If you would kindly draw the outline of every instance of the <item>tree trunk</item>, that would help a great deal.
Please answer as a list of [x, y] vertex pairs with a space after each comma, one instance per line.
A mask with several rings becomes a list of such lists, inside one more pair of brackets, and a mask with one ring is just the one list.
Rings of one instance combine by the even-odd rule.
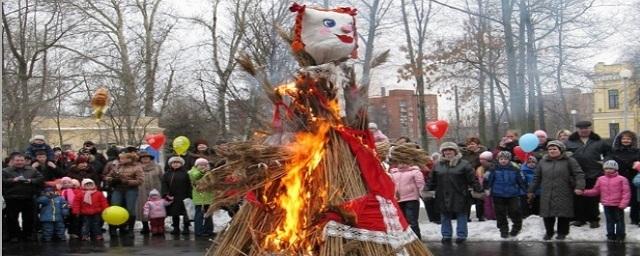
[[531, 13], [527, 5], [525, 9], [526, 13], [524, 23], [527, 33], [527, 66], [529, 86], [529, 113], [528, 117], [530, 124], [531, 130], [536, 129], [534, 120], [536, 118], [535, 111], [536, 109], [538, 113], [538, 129], [546, 130], [546, 125], [545, 125], [541, 86], [538, 79], [537, 54], [535, 44], [535, 31], [531, 19]]
[[478, 27], [479, 29], [477, 37], [476, 36], [479, 49], [478, 59], [480, 68], [478, 75], [479, 89], [479, 104], [478, 131], [480, 139], [482, 143], [487, 143], [486, 121], [485, 100], [486, 93], [485, 92], [486, 80], [485, 69], [486, 71], [485, 58], [487, 49], [485, 43], [485, 34], [487, 26], [486, 21], [483, 16], [484, 11], [483, 4], [482, 0], [478, 0], [478, 9], [480, 16], [478, 19]]
[[[369, 20], [369, 24], [366, 44], [365, 47], [365, 53], [363, 67], [363, 71], [361, 80], [360, 85], [364, 88], [369, 88], [370, 82], [371, 61], [373, 57], [374, 45], [376, 29], [376, 17], [379, 6], [380, 0], [373, 0], [370, 4]], [[368, 94], [364, 96], [368, 98]]]
[[455, 117], [456, 121], [455, 132], [456, 141], [461, 141], [460, 134], [460, 128], [461, 124], [460, 115], [459, 98], [458, 87], [456, 86], [454, 86], [454, 101]]
[[514, 38], [511, 19], [513, 8], [513, 2], [509, 0], [502, 0], [502, 19], [504, 28], [505, 48], [507, 55], [507, 69], [509, 92], [509, 105], [511, 108], [511, 115], [509, 127], [524, 130], [525, 126], [525, 117], [524, 91], [517, 80], [517, 74], [516, 69], [517, 65], [515, 53], [516, 51], [514, 43]]
[[[417, 58], [421, 58], [422, 49], [418, 49], [418, 55], [414, 50], [412, 37], [404, 0], [401, 0], [401, 6], [402, 16], [404, 27], [408, 52], [413, 74], [415, 76], [418, 101], [419, 117], [421, 140], [421, 146], [425, 151], [429, 152], [429, 148], [426, 127], [426, 115], [424, 97], [424, 85], [425, 85], [422, 67], [422, 60]], [[420, 44], [417, 48], [421, 48]]]
[[556, 69], [556, 83], [558, 92], [560, 96], [560, 108], [562, 112], [562, 116], [565, 122], [565, 127], [571, 127], [569, 115], [569, 112], [567, 108], [566, 97], [565, 98], [562, 82], [562, 70], [564, 63], [564, 48], [563, 44], [564, 38], [563, 29], [564, 25], [564, 10], [565, 6], [564, 4], [564, 0], [560, 0], [558, 12], [556, 19], [556, 26], [558, 30], [558, 63]]

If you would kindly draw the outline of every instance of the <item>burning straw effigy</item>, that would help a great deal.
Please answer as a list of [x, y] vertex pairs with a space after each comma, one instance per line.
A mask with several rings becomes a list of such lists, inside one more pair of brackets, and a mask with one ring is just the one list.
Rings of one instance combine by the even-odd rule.
[[[273, 88], [267, 81], [266, 75], [245, 56], [240, 56], [239, 61], [244, 69], [258, 79], [274, 104], [274, 133], [261, 143], [251, 142], [232, 143], [217, 151], [227, 162], [206, 175], [197, 185], [197, 190], [214, 192], [214, 200], [208, 214], [223, 206], [243, 201], [239, 211], [226, 229], [216, 239], [206, 255], [321, 255], [325, 256], [344, 255], [430, 255], [429, 251], [410, 229], [395, 200], [393, 183], [380, 164], [372, 135], [366, 128], [366, 108], [364, 102], [368, 89], [356, 85], [352, 69], [346, 62], [349, 57], [355, 58], [357, 43], [355, 24], [356, 10], [351, 8], [319, 9], [293, 4], [289, 10], [297, 14], [293, 36], [282, 34], [291, 45], [301, 67], [293, 82]], [[376, 59], [383, 62], [384, 56]]]

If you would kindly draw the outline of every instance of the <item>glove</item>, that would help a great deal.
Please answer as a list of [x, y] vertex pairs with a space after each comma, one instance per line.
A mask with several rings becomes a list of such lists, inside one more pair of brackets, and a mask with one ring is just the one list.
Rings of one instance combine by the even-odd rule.
[[490, 190], [485, 190], [484, 194], [485, 194], [486, 197], [489, 197], [491, 194]]
[[635, 170], [640, 172], [640, 161], [636, 161], [633, 163], [633, 167], [631, 167]]

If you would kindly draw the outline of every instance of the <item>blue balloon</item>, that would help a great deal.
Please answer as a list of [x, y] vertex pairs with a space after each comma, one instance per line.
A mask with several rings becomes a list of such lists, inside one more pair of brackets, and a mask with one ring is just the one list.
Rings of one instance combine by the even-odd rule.
[[536, 135], [535, 135], [531, 133], [528, 133], [521, 136], [518, 142], [519, 142], [519, 146], [521, 147], [524, 152], [529, 153], [533, 151], [537, 148], [539, 144], [539, 140]]

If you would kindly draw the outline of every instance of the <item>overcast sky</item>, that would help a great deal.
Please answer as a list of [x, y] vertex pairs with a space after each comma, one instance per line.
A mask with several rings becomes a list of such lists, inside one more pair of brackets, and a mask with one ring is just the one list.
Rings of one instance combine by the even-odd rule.
[[[593, 12], [607, 23], [600, 24], [607, 31], [614, 32], [614, 35], [602, 42], [599, 49], [588, 49], [584, 54], [594, 56], [583, 60], [579, 65], [590, 71], [597, 62], [604, 62], [608, 64], [616, 63], [623, 57], [625, 50], [637, 41], [637, 37], [632, 37], [630, 31], [632, 27], [632, 16], [638, 14], [632, 12], [630, 6], [639, 0], [597, 0]], [[413, 89], [413, 81], [397, 81], [396, 69], [406, 61], [399, 49], [404, 43], [404, 35], [402, 26], [399, 22], [398, 25], [383, 32], [381, 39], [376, 47], [377, 51], [381, 51], [385, 49], [391, 49], [391, 58], [384, 68], [373, 71], [371, 96], [380, 95], [380, 87], [384, 86], [387, 90], [399, 88], [404, 89]], [[436, 19], [430, 24], [432, 32], [428, 35], [436, 39], [450, 39], [460, 35], [463, 21], [467, 16], [456, 11], [443, 7], [437, 7]], [[202, 15], [209, 17], [209, 6], [206, 0], [185, 0], [181, 1], [166, 1], [174, 9], [177, 15], [186, 16]], [[181, 43], [193, 44], [207, 37], [204, 31], [195, 29], [191, 25], [180, 30], [177, 35]], [[452, 104], [447, 104], [447, 100], [440, 96], [439, 102], [440, 110], [440, 118], [448, 118]], [[449, 4], [462, 7], [465, 0], [444, 0]], [[399, 17], [389, 16], [388, 19], [399, 19]], [[220, 22], [229, 22], [224, 19]], [[197, 51], [191, 54], [197, 55]], [[633, 38], [633, 40], [626, 39]]]

